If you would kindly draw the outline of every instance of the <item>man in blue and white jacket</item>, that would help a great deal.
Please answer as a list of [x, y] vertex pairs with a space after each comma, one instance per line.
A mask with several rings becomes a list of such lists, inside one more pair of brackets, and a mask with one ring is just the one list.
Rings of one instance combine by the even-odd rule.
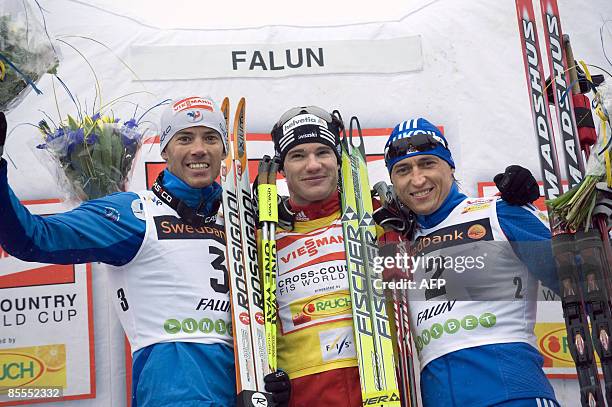
[[[417, 289], [409, 291], [411, 325], [421, 365], [421, 387], [424, 406], [516, 407], [557, 406], [553, 389], [542, 371], [543, 358], [537, 350], [534, 329], [536, 317], [537, 279], [558, 292], [558, 285], [549, 243], [550, 232], [546, 224], [546, 216], [531, 205], [513, 206], [501, 198], [469, 198], [460, 192], [454, 177], [455, 165], [446, 140], [439, 129], [426, 120], [421, 118], [402, 122], [395, 127], [385, 147], [385, 160], [395, 192], [400, 202], [415, 213], [418, 226], [412, 247], [412, 255], [419, 259], [412, 269]], [[445, 278], [446, 286], [431, 284], [426, 287], [420, 283]]]
[[[236, 391], [228, 277], [225, 262], [225, 237], [222, 220], [217, 214], [221, 200], [221, 187], [215, 181], [228, 148], [225, 120], [217, 105], [209, 97], [188, 97], [175, 100], [167, 106], [162, 116], [160, 145], [167, 167], [157, 180], [157, 192], [120, 192], [84, 203], [72, 211], [44, 218], [30, 214], [13, 193], [7, 182], [7, 161], [0, 159], [0, 243], [11, 255], [26, 261], [66, 264], [90, 262], [106, 263], [115, 306], [133, 353], [132, 406], [197, 406], [224, 407], [236, 405]], [[4, 145], [6, 134], [6, 118], [0, 113], [0, 145]], [[167, 204], [169, 195], [178, 205], [178, 212]]]

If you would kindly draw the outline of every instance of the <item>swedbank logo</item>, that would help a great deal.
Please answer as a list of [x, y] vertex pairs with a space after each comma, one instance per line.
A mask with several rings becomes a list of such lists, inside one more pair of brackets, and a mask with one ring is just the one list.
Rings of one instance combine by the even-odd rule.
[[156, 227], [158, 240], [191, 239], [212, 239], [222, 244], [225, 244], [225, 233], [221, 226], [215, 223], [216, 219], [216, 214], [206, 219], [206, 225], [197, 227], [184, 223], [181, 219], [171, 215], [162, 215], [160, 216], [154, 216], [154, 222]]
[[486, 231], [485, 227], [479, 224], [475, 224], [471, 226], [470, 226], [468, 230], [467, 234], [470, 239], [478, 240], [482, 238], [486, 235]]
[[431, 252], [449, 247], [456, 246], [470, 242], [468, 238], [472, 240], [493, 240], [491, 226], [488, 218], [477, 220], [451, 226], [437, 230], [427, 235], [418, 238], [410, 253], [411, 255], [426, 254]]
[[349, 292], [343, 291], [342, 292], [330, 293], [315, 297], [306, 303], [302, 309], [303, 314], [315, 318], [323, 318], [343, 314], [351, 311], [351, 306]]

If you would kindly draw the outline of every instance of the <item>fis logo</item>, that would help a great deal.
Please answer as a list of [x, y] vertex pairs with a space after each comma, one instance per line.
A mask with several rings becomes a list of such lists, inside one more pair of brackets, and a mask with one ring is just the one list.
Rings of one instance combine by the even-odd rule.
[[348, 327], [327, 330], [319, 333], [320, 347], [322, 356], [322, 360], [326, 362], [331, 361], [357, 357], [354, 343], [352, 327], [348, 326]]
[[187, 116], [189, 121], [193, 123], [198, 122], [202, 120], [202, 114], [201, 112], [196, 110], [197, 111], [191, 111], [186, 113]]
[[326, 345], [326, 350], [329, 352], [334, 352], [338, 355], [340, 355], [344, 349], [348, 349], [351, 346], [352, 342], [349, 336], [344, 336], [342, 337], [338, 337], [333, 343], [329, 344]]

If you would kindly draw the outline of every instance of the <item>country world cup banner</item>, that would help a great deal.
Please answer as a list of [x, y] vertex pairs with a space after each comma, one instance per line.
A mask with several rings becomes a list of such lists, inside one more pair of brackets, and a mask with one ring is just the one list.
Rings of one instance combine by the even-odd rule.
[[[61, 265], [25, 262], [11, 256], [0, 247], [0, 406], [88, 398], [95, 397], [93, 323], [91, 264]], [[66, 207], [57, 200], [23, 202], [33, 214], [48, 215], [65, 211]]]

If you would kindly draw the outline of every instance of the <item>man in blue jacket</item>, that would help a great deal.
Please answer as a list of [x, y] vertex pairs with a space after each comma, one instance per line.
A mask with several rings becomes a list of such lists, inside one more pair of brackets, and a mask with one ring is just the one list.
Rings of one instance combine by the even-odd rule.
[[[109, 282], [116, 310], [133, 351], [132, 406], [176, 406], [233, 407], [236, 403], [236, 390], [228, 275], [225, 263], [225, 237], [222, 217], [218, 216], [222, 190], [216, 179], [227, 150], [227, 130], [223, 115], [211, 98], [194, 96], [173, 100], [162, 114], [160, 144], [162, 157], [167, 161], [167, 167], [159, 176], [152, 191], [117, 193], [86, 202], [69, 212], [43, 218], [30, 214], [13, 193], [7, 182], [7, 162], [0, 159], [0, 243], [7, 252], [21, 260], [63, 264], [101, 262], [108, 265]], [[5, 114], [0, 113], [0, 146], [4, 145], [6, 134]]]
[[445, 137], [434, 125], [422, 118], [402, 122], [395, 127], [385, 147], [385, 160], [395, 192], [400, 202], [416, 214], [417, 228], [412, 245], [412, 255], [419, 260], [412, 269], [417, 288], [424, 281], [446, 279], [446, 287], [432, 284], [422, 290], [416, 289], [409, 292], [411, 325], [421, 366], [421, 387], [424, 406], [492, 406], [515, 407], [558, 406], [553, 390], [542, 370], [543, 359], [536, 347], [534, 328], [536, 313], [537, 279], [558, 292], [558, 285], [549, 243], [550, 232], [546, 224], [546, 216], [531, 205], [513, 206], [502, 198], [470, 198], [460, 192], [454, 177], [455, 165]]

